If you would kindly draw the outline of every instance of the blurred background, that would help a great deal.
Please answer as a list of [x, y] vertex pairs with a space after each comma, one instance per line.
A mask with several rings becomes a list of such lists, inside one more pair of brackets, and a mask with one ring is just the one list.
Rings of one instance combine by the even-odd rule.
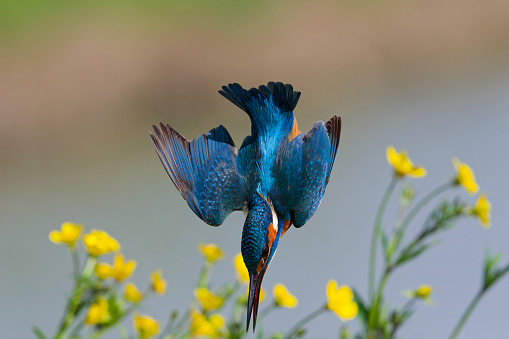
[[[446, 338], [480, 284], [481, 266], [486, 248], [503, 254], [503, 263], [509, 260], [508, 158], [509, 134], [509, 2], [502, 0], [373, 1], [369, 0], [307, 1], [161, 0], [129, 1], [1, 0], [0, 13], [0, 327], [4, 338], [32, 338], [31, 325], [37, 325], [50, 334], [58, 323], [70, 285], [71, 262], [63, 246], [52, 245], [46, 236], [64, 221], [83, 223], [87, 229], [102, 228], [118, 239], [127, 258], [139, 260], [133, 280], [140, 286], [147, 286], [150, 271], [160, 267], [169, 282], [169, 294], [148, 301], [141, 311], [164, 322], [171, 308], [184, 308], [192, 299], [192, 290], [202, 260], [195, 246], [200, 242], [213, 242], [224, 248], [230, 256], [218, 265], [213, 277], [216, 285], [235, 277], [231, 259], [239, 250], [244, 215], [234, 212], [220, 228], [208, 227], [193, 214], [172, 185], [156, 155], [147, 133], [153, 123], [168, 122], [185, 136], [191, 139], [223, 123], [238, 145], [250, 131], [248, 116], [216, 93], [222, 85], [237, 81], [247, 88], [273, 81], [290, 83], [303, 94], [295, 112], [302, 132], [309, 130], [314, 122], [337, 114], [343, 117], [343, 132], [337, 160], [322, 206], [304, 228], [288, 231], [263, 282], [268, 291], [279, 281], [300, 299], [297, 309], [274, 312], [264, 326], [271, 330], [286, 329], [325, 301], [325, 286], [330, 277], [366, 293], [369, 243], [375, 212], [392, 172], [385, 159], [386, 145], [407, 149], [414, 163], [427, 167], [428, 177], [413, 180], [419, 197], [455, 175], [451, 160], [455, 155], [473, 168], [482, 190], [493, 203], [493, 227], [486, 231], [473, 219], [464, 220], [442, 237], [441, 244], [395, 274], [388, 286], [390, 304], [403, 304], [402, 291], [424, 283], [433, 285], [436, 307], [422, 306], [401, 333], [402, 338]], [[499, 338], [509, 331], [509, 282], [506, 278], [485, 297], [462, 333], [461, 338]], [[334, 314], [329, 314], [310, 324], [308, 338], [336, 338], [340, 322]], [[388, 225], [396, 215], [395, 200], [386, 214]], [[459, 189], [454, 192], [473, 205], [475, 200]]]

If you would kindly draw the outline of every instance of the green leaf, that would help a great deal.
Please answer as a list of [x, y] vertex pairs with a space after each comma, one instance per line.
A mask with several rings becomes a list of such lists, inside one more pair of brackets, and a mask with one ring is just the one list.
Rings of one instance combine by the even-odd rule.
[[125, 316], [126, 311], [123, 304], [121, 299], [115, 294], [113, 294], [108, 297], [107, 302], [108, 300], [108, 311], [111, 317], [110, 321], [108, 322], [108, 326], [110, 326], [116, 323]]
[[430, 242], [425, 244], [419, 245], [417, 244], [414, 246], [404, 249], [400, 255], [396, 263], [396, 265], [400, 265], [415, 258], [421, 254], [426, 250], [438, 244], [440, 242], [438, 241], [433, 241], [435, 242]]
[[492, 256], [491, 253], [487, 251], [484, 262], [483, 272], [484, 274], [483, 289], [486, 290], [499, 279], [506, 274], [509, 270], [509, 265], [499, 269], [498, 265], [501, 258], [501, 254], [499, 254]]
[[454, 221], [459, 217], [465, 214], [465, 209], [466, 205], [461, 202], [457, 199], [454, 199], [452, 202], [448, 201], [444, 201], [436, 208], [432, 212], [428, 217], [425, 224], [424, 229], [427, 233], [428, 236], [439, 231], [450, 229], [454, 226]]
[[33, 327], [32, 330], [32, 332], [36, 335], [38, 339], [47, 339], [47, 338], [43, 333], [38, 327]]

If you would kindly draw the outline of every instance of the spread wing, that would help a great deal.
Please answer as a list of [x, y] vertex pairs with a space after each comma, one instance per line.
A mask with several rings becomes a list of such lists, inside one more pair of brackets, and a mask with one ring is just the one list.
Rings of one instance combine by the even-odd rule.
[[283, 203], [290, 210], [291, 220], [295, 227], [301, 227], [313, 216], [321, 201], [331, 173], [339, 143], [341, 128], [341, 117], [333, 116], [326, 124], [321, 121], [316, 123], [307, 135], [301, 134], [293, 139], [283, 151], [276, 161], [276, 170], [278, 181], [279, 194]]
[[245, 189], [244, 178], [238, 173], [237, 158], [237, 152], [232, 139], [227, 130], [222, 126], [213, 129], [206, 135], [202, 135], [195, 139], [189, 141], [181, 135], [170, 126], [161, 123], [159, 127], [153, 126], [154, 134], [150, 134], [158, 155], [167, 173], [174, 184], [195, 214], [208, 224], [214, 226], [219, 226], [232, 211], [242, 210], [247, 199]]

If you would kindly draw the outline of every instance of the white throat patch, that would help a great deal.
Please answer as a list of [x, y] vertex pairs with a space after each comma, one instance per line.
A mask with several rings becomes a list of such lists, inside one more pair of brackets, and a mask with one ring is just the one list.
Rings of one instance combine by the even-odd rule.
[[268, 201], [268, 203], [271, 209], [272, 213], [272, 223], [274, 228], [277, 234], [278, 228], [278, 220], [277, 215], [273, 206], [271, 202]]

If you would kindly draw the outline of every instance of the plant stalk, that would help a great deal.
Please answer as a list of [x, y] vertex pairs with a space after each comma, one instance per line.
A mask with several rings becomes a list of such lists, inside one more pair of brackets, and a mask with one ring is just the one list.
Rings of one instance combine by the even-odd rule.
[[377, 242], [381, 227], [381, 222], [389, 199], [395, 187], [398, 178], [394, 175], [391, 180], [385, 192], [381, 202], [379, 206], [375, 220], [373, 233], [372, 234], [370, 249], [369, 270], [369, 286], [368, 295], [370, 299], [373, 297], [375, 281], [375, 270], [376, 260]]
[[294, 325], [287, 333], [283, 338], [284, 339], [291, 339], [295, 333], [305, 325], [320, 315], [324, 312], [327, 311], [327, 305], [323, 305], [323, 306], [312, 312], [303, 318]]
[[485, 290], [480, 290], [471, 302], [467, 309], [463, 314], [453, 331], [450, 337], [450, 339], [456, 339], [458, 335], [466, 322], [473, 311], [484, 294]]

